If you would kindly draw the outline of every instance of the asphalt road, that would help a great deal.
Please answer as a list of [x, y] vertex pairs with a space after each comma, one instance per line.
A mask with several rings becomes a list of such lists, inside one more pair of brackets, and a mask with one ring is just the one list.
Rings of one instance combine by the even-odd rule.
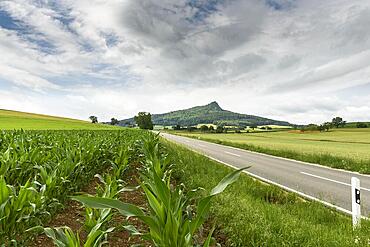
[[179, 144], [182, 144], [191, 149], [201, 153], [215, 160], [236, 168], [251, 166], [247, 171], [250, 175], [266, 182], [280, 186], [287, 190], [295, 192], [305, 197], [315, 200], [319, 200], [323, 203], [336, 208], [347, 213], [351, 213], [351, 177], [356, 177], [360, 179], [361, 183], [361, 210], [363, 215], [370, 216], [370, 176], [325, 167], [313, 164], [266, 155], [217, 144], [207, 142], [190, 138], [161, 133], [162, 137]]

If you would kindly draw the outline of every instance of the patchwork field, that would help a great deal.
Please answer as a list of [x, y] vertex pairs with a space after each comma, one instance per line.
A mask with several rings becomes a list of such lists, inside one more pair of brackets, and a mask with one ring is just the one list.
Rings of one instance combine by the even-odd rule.
[[45, 115], [6, 110], [0, 110], [0, 130], [12, 130], [16, 129], [33, 130], [67, 130], [90, 129], [110, 129], [119, 128], [111, 126], [100, 124], [91, 124], [90, 122], [86, 121]]
[[[349, 217], [331, 210], [320, 204], [306, 201], [296, 195], [257, 181], [242, 173], [239, 179], [240, 172], [210, 160], [203, 156], [164, 140], [160, 141], [154, 134], [143, 130], [122, 128], [106, 130], [91, 130], [91, 124], [82, 121], [38, 115], [39, 125], [31, 125], [32, 128], [50, 128], [49, 121], [59, 121], [59, 130], [0, 130], [0, 243], [4, 246], [87, 246], [92, 247], [107, 244], [111, 246], [177, 246], [181, 247], [200, 246], [216, 246], [216, 242], [225, 246], [366, 246], [369, 241], [370, 226], [368, 221], [364, 221], [361, 229], [353, 231]], [[36, 115], [7, 113], [9, 118], [24, 119], [25, 124]], [[66, 126], [71, 128], [70, 121], [80, 128], [86, 126], [87, 130], [65, 130]], [[21, 128], [26, 127], [18, 122]]]
[[222, 134], [208, 133], [173, 132], [180, 135], [203, 139], [208, 141], [238, 147], [249, 150], [310, 162], [318, 163], [324, 165], [366, 173], [370, 173], [370, 129], [345, 129], [335, 129], [328, 132], [315, 132], [286, 131], [255, 133], [243, 133], [239, 134], [235, 133]]

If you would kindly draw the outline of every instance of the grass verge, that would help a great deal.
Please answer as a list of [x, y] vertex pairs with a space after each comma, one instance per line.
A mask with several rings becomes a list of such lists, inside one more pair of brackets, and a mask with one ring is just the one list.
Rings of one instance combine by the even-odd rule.
[[[238, 181], [213, 201], [211, 211], [212, 217], [217, 225], [227, 237], [227, 246], [334, 246], [370, 246], [370, 222], [364, 221], [360, 230], [353, 231], [350, 218], [338, 212], [332, 210], [318, 203], [305, 201], [294, 194], [286, 192], [277, 187], [268, 185], [255, 180], [248, 176], [243, 174]], [[166, 147], [176, 163], [174, 176], [179, 182], [184, 183], [187, 188], [203, 187], [207, 192], [232, 169], [178, 145], [164, 141]]]

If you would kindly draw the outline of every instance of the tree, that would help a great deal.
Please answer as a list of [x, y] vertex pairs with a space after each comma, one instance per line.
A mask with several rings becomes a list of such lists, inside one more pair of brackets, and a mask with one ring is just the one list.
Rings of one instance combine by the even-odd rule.
[[141, 129], [146, 129], [153, 130], [153, 125], [150, 113], [143, 112], [139, 112], [137, 116], [134, 117], [134, 119], [136, 123], [139, 127]]
[[111, 125], [118, 125], [119, 123], [119, 121], [115, 118], [111, 118]]
[[253, 124], [248, 127], [251, 128], [253, 130], [258, 127], [256, 124]]
[[319, 130], [321, 132], [325, 131], [329, 131], [330, 129], [331, 127], [332, 129], [332, 123], [330, 122], [326, 122], [322, 124], [318, 126], [317, 125], [317, 130]]
[[344, 120], [340, 117], [336, 117], [332, 119], [332, 123], [336, 128], [343, 127], [345, 125], [346, 121], [342, 121]]
[[90, 116], [89, 118], [93, 124], [98, 123], [98, 120], [96, 116]]
[[319, 129], [319, 126], [315, 124], [310, 124], [306, 126], [305, 125], [304, 130], [310, 131], [314, 131]]
[[216, 129], [216, 133], [222, 133], [224, 131], [224, 127], [220, 125], [218, 125]]
[[326, 122], [323, 124], [324, 130], [329, 131], [332, 127], [332, 123], [328, 122]]
[[207, 125], [202, 125], [200, 128], [201, 131], [204, 132], [208, 131], [209, 129]]
[[192, 126], [187, 126], [187, 131], [192, 132], [196, 130], [196, 127]]
[[181, 130], [181, 126], [178, 124], [172, 127], [174, 128], [172, 129], [177, 130]]

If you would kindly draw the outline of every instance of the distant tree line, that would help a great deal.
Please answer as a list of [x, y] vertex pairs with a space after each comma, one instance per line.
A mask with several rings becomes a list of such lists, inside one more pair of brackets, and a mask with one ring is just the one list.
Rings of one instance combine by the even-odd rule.
[[368, 124], [362, 122], [358, 122], [356, 125], [357, 128], [368, 128], [369, 127]]
[[344, 119], [340, 117], [334, 117], [331, 122], [325, 122], [319, 125], [314, 124], [310, 124], [301, 128], [301, 131], [313, 131], [317, 130], [321, 132], [328, 131], [333, 128], [340, 128], [345, 126], [346, 125], [346, 121], [342, 120]]
[[186, 126], [182, 127], [182, 126], [178, 124], [174, 126], [172, 126], [173, 131], [174, 130], [180, 131], [178, 130], [192, 132], [199, 131], [205, 133], [228, 133], [229, 131], [233, 131], [236, 133], [241, 133], [241, 129], [242, 130], [246, 129], [243, 127], [236, 127], [238, 126], [232, 127], [226, 127], [222, 125], [219, 125], [215, 127], [213, 125], [207, 126], [209, 125], [202, 125], [198, 128], [194, 126]]
[[[315, 131], [317, 130], [321, 132], [328, 131], [333, 128], [338, 128], [345, 127], [346, 123], [341, 117], [334, 117], [331, 122], [325, 122], [319, 125], [315, 124], [311, 124], [304, 126], [292, 126], [296, 129], [299, 128], [303, 131]], [[218, 124], [216, 128], [211, 125], [201, 125], [199, 129], [201, 132], [220, 133], [226, 133], [230, 130], [240, 134], [242, 129], [243, 130], [248, 126], [244, 124], [230, 128], [224, 127], [226, 126], [222, 124]], [[139, 112], [137, 116], [134, 117], [134, 120], [139, 128], [153, 130], [152, 114], [145, 112]], [[172, 130], [186, 130], [190, 132], [197, 131], [199, 128], [192, 126], [186, 126], [184, 127], [179, 124], [172, 126]], [[257, 128], [265, 130], [272, 130], [272, 127], [268, 126], [257, 127], [257, 124], [250, 124], [248, 127], [253, 130]], [[362, 122], [357, 122], [355, 126], [358, 128], [366, 128], [370, 127], [369, 124]], [[111, 118], [111, 121], [105, 124], [115, 125], [119, 125], [120, 121], [115, 118]], [[98, 123], [98, 118], [95, 116], [90, 116], [89, 118], [93, 124]], [[135, 127], [135, 125], [126, 125], [126, 127]], [[168, 129], [166, 126], [164, 129]], [[249, 132], [249, 130], [246, 131]]]

